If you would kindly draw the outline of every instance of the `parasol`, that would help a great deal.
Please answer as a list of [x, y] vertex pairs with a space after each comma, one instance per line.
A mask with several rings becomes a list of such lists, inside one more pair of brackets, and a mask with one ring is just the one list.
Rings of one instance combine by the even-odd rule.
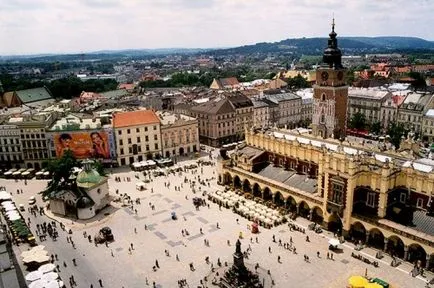
[[45, 274], [44, 273], [41, 277], [41, 281], [42, 280], [46, 282], [50, 282], [55, 280], [59, 278], [59, 277], [58, 273], [54, 272], [49, 272]]
[[39, 267], [38, 271], [43, 272], [41, 273], [46, 273], [54, 271], [56, 267], [54, 264], [50, 263], [48, 264], [46, 264]]
[[44, 288], [46, 283], [47, 282], [45, 282], [41, 280], [37, 280], [32, 282], [28, 285], [28, 288]]
[[35, 271], [31, 272], [25, 276], [25, 279], [28, 281], [34, 281], [40, 279], [41, 279], [41, 278], [43, 274], [42, 272], [38, 271]]
[[349, 285], [353, 288], [364, 288], [367, 283], [368, 285], [368, 280], [365, 278], [361, 276], [353, 276], [348, 279], [348, 281]]

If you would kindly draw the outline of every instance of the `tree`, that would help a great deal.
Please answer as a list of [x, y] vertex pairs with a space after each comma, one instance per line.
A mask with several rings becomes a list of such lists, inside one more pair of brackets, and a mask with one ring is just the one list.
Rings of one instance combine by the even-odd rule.
[[361, 130], [359, 129], [364, 129], [366, 125], [366, 121], [365, 116], [364, 114], [360, 112], [356, 112], [352, 117], [349, 124], [352, 129], [356, 129]]
[[105, 170], [103, 164], [99, 161], [94, 161], [93, 166], [93, 167], [101, 176], [105, 176], [106, 175]]
[[375, 122], [370, 125], [370, 130], [369, 128], [370, 133], [378, 135], [381, 133], [381, 122]]
[[69, 150], [66, 150], [61, 158], [52, 160], [46, 163], [46, 168], [48, 172], [52, 175], [52, 179], [48, 183], [46, 189], [41, 192], [43, 199], [51, 197], [54, 192], [65, 189], [76, 189], [75, 180], [70, 178], [72, 169], [73, 167], [77, 167], [81, 166], [73, 154], [73, 152]]
[[414, 79], [414, 81], [412, 84], [413, 87], [417, 90], [422, 90], [426, 89], [426, 83], [424, 77], [421, 73], [415, 72], [410, 72], [409, 71], [408, 76]]
[[408, 131], [407, 131], [402, 123], [394, 123], [394, 122], [390, 124], [388, 128], [387, 133], [390, 137], [390, 142], [394, 145], [396, 149], [398, 149], [400, 145], [402, 137], [406, 135]]

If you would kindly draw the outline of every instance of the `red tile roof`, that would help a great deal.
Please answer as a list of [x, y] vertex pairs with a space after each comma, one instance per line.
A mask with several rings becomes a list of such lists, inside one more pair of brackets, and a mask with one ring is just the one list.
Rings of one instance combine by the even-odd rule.
[[153, 110], [136, 110], [138, 111], [124, 112], [113, 114], [113, 128], [119, 128], [133, 126], [152, 124], [160, 123], [160, 120], [156, 114]]
[[129, 83], [121, 83], [120, 85], [119, 83], [118, 89], [133, 90], [135, 89], [135, 84]]

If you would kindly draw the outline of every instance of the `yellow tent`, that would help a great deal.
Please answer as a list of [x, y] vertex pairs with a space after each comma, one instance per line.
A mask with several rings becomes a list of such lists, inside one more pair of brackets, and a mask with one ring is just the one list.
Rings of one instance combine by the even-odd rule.
[[364, 287], [368, 284], [368, 280], [365, 278], [361, 276], [353, 276], [348, 279], [348, 281], [349, 285], [353, 288], [366, 288]]

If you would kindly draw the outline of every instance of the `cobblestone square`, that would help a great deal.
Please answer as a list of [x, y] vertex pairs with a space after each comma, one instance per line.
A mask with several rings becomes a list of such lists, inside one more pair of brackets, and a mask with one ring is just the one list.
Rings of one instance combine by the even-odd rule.
[[[241, 231], [244, 237], [241, 241], [243, 251], [251, 246], [251, 252], [245, 262], [253, 265], [259, 263], [262, 269], [270, 270], [277, 287], [345, 287], [348, 278], [352, 275], [364, 275], [366, 271], [370, 277], [377, 277], [391, 283], [393, 287], [425, 287], [426, 278], [412, 278], [409, 274], [411, 266], [405, 263], [392, 269], [388, 256], [379, 261], [380, 265], [377, 269], [351, 257], [354, 246], [350, 243], [343, 243], [343, 253], [333, 255], [335, 260], [327, 260], [328, 240], [333, 236], [326, 231], [318, 235], [306, 229], [311, 242], [306, 242], [305, 235], [299, 232], [290, 231], [287, 225], [280, 225], [269, 230], [260, 227], [260, 234], [252, 234], [247, 228], [250, 222], [229, 210], [224, 208], [220, 211], [218, 206], [208, 201], [209, 207], [203, 206], [197, 211], [192, 202], [192, 197], [202, 197], [202, 192], [223, 188], [217, 185], [215, 167], [204, 166], [202, 174], [200, 166], [195, 174], [188, 172], [181, 175], [160, 176], [148, 183], [146, 191], [137, 191], [135, 187], [137, 174], [143, 180], [143, 175], [124, 169], [114, 170], [109, 179], [110, 194], [117, 197], [116, 190], [120, 193], [127, 193], [132, 199], [141, 198], [141, 205], [134, 205], [134, 209], [123, 207], [118, 203], [113, 203], [111, 208], [104, 210], [93, 219], [87, 222], [55, 217], [73, 231], [72, 236], [59, 229], [59, 239], [53, 242], [50, 238], [38, 244], [45, 245], [50, 254], [57, 254], [59, 259], [55, 264], [60, 264], [60, 275], [69, 288], [68, 279], [72, 274], [80, 287], [99, 287], [98, 279], [102, 279], [105, 288], [119, 288], [152, 287], [153, 282], [159, 287], [177, 287], [177, 280], [186, 279], [190, 287], [198, 287], [202, 278], [210, 273], [212, 267], [204, 262], [206, 256], [215, 267], [219, 258], [222, 263], [231, 263], [234, 245]], [[27, 213], [27, 201], [29, 197], [35, 195], [45, 187], [46, 180], [30, 180], [26, 186], [23, 181], [18, 181], [1, 179], [0, 184], [12, 193], [16, 203], [25, 205], [26, 211], [22, 212], [25, 219], [30, 219], [32, 231], [36, 230], [36, 223], [51, 221], [47, 216], [39, 216], [35, 218]], [[83, 237], [83, 231], [92, 236], [105, 226], [109, 226], [113, 232], [115, 240], [107, 246], [101, 245], [96, 246]], [[198, 176], [203, 179], [214, 177], [209, 187], [202, 186], [194, 195], [187, 182], [179, 191], [175, 191], [174, 186], [181, 186], [185, 176], [192, 181]], [[288, 242], [291, 236], [297, 251], [297, 255], [272, 242], [273, 235], [284, 242]], [[359, 252], [373, 259], [376, 251], [366, 248]], [[29, 249], [26, 244], [14, 248], [19, 259], [21, 252]], [[299, 217], [296, 222], [306, 228], [309, 222]], [[76, 244], [76, 250], [66, 240], [66, 236], [71, 236]], [[177, 220], [171, 220], [171, 211], [177, 212]], [[152, 271], [157, 259], [161, 268]], [[303, 255], [309, 255], [310, 263], [303, 261]], [[194, 263], [195, 271], [190, 271], [189, 263]], [[190, 235], [183, 236], [181, 230], [187, 230]], [[16, 194], [17, 188], [24, 189], [22, 194]], [[41, 197], [37, 196], [37, 204], [42, 205]], [[121, 182], [114, 181], [115, 176], [121, 177]], [[71, 265], [74, 257], [78, 266]], [[131, 177], [130, 183], [123, 180], [127, 177]], [[209, 240], [209, 246], [204, 244], [204, 240]], [[276, 260], [281, 255], [281, 264]], [[155, 205], [155, 210], [151, 209], [150, 204]], [[131, 243], [134, 248], [129, 254]], [[213, 287], [209, 281], [206, 287]], [[169, 251], [169, 257], [165, 253], [165, 249]], [[170, 184], [170, 188], [166, 187], [165, 182]]]

